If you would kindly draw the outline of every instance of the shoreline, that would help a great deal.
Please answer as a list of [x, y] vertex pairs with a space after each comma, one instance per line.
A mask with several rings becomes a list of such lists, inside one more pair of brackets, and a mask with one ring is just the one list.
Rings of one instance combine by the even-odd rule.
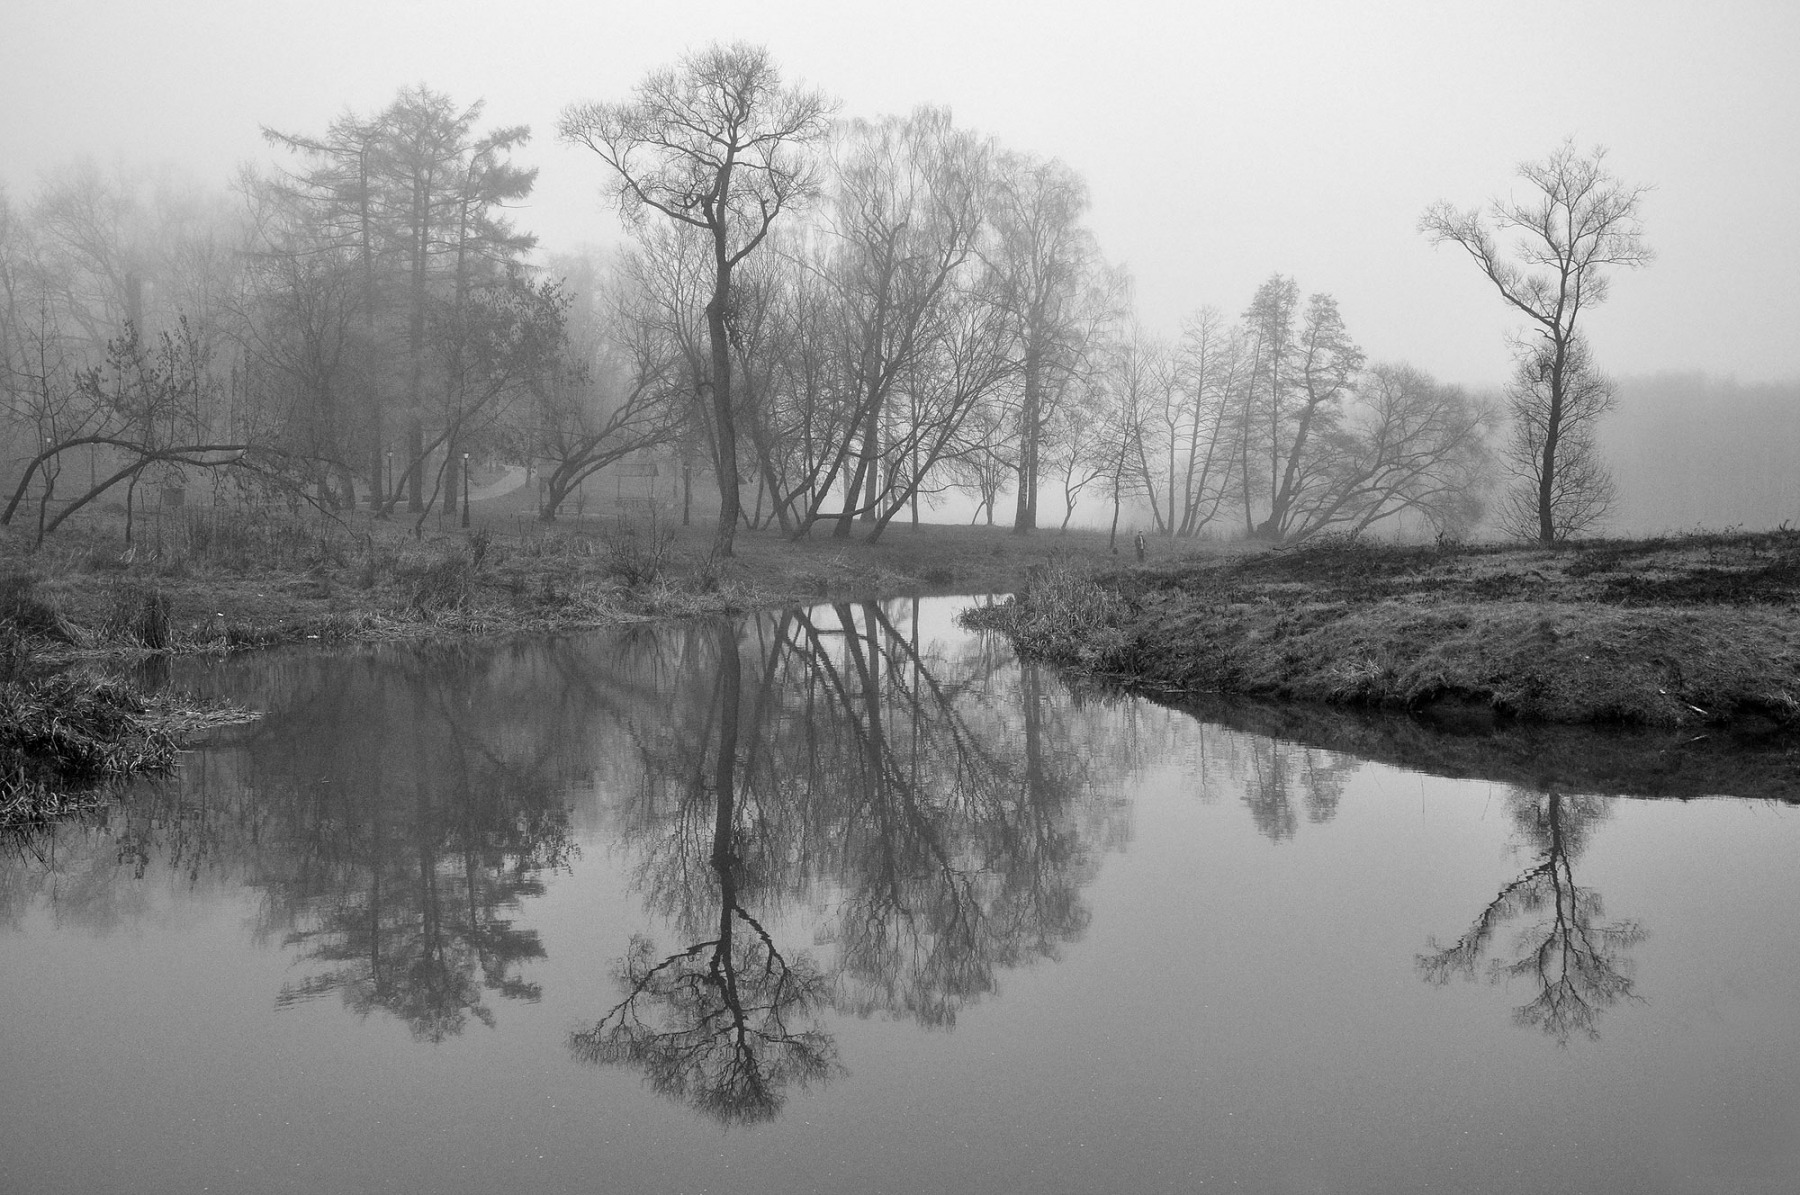
[[[1004, 528], [896, 528], [881, 543], [741, 534], [739, 556], [721, 564], [697, 550], [708, 534], [657, 529], [599, 535], [551, 531], [509, 542], [485, 533], [378, 539], [370, 533], [293, 558], [236, 562], [136, 557], [87, 543], [60, 555], [0, 555], [0, 694], [21, 708], [56, 700], [57, 674], [115, 680], [120, 666], [169, 655], [218, 653], [291, 644], [456, 640], [601, 629], [652, 620], [736, 614], [768, 606], [879, 598], [1013, 592], [1004, 602], [965, 611], [967, 625], [1003, 633], [1022, 656], [1056, 665], [1073, 683], [1138, 694], [1228, 724], [1288, 726], [1287, 736], [1428, 771], [1694, 796], [1718, 779], [1749, 794], [1790, 798], [1800, 753], [1800, 531], [1532, 547], [1402, 547], [1334, 542], [1284, 549], [1210, 545], [1123, 569], [1101, 533], [1014, 535]], [[141, 762], [32, 799], [21, 785], [0, 793], [10, 827], [70, 814], [104, 797], [108, 781], [164, 766], [187, 735], [256, 714], [134, 694], [136, 709], [95, 713], [99, 751]], [[1624, 728], [1648, 737], [1587, 767], [1588, 747], [1542, 745], [1568, 728]], [[169, 750], [132, 754], [130, 745], [167, 740]], [[1534, 774], [1530, 761], [1552, 755], [1562, 763]]]
[[1041, 572], [1010, 602], [972, 614], [969, 624], [1005, 633], [1020, 653], [1063, 667], [1075, 675], [1174, 702], [1230, 695], [1344, 707], [1408, 711], [1477, 730], [1516, 723], [1680, 729], [1733, 728], [1747, 733], [1800, 731], [1800, 532], [1601, 542], [1555, 548], [1408, 548], [1338, 543], [1089, 575], [1066, 569]]
[[651, 620], [731, 615], [773, 605], [1016, 589], [1030, 569], [1054, 561], [1108, 555], [1105, 534], [1085, 532], [1017, 537], [1004, 528], [894, 527], [876, 544], [826, 535], [795, 542], [772, 531], [739, 533], [739, 555], [723, 563], [710, 557], [711, 527], [662, 527], [654, 520], [566, 526], [479, 524], [473, 530], [415, 538], [394, 523], [357, 518], [333, 525], [205, 525], [206, 538], [172, 536], [127, 549], [117, 527], [69, 535], [30, 552], [22, 535], [0, 535], [0, 703], [19, 733], [0, 734], [0, 832], [19, 830], [103, 804], [130, 776], [166, 770], [192, 732], [256, 716], [253, 712], [213, 707], [170, 694], [147, 695], [122, 678], [131, 665], [172, 656], [222, 654], [316, 641], [324, 644], [453, 641], [602, 629]]
[[490, 528], [413, 539], [394, 526], [360, 518], [332, 541], [302, 544], [300, 551], [224, 560], [121, 552], [117, 543], [72, 543], [34, 554], [0, 546], [0, 648], [23, 637], [30, 660], [48, 667], [128, 661], [151, 655], [220, 652], [301, 642], [385, 642], [602, 629], [652, 619], [730, 615], [770, 606], [840, 600], [1016, 591], [1033, 569], [1072, 562], [1092, 568], [1111, 558], [1104, 533], [1046, 531], [1022, 538], [1003, 528], [932, 525], [893, 528], [876, 544], [822, 535], [793, 542], [773, 531], [740, 531], [737, 557], [720, 562], [709, 557], [709, 528], [533, 526], [526, 536], [495, 535]]

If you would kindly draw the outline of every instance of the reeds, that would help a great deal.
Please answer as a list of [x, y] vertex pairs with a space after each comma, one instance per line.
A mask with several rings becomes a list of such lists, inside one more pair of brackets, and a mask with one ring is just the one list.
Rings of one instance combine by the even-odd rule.
[[0, 827], [10, 827], [55, 817], [100, 802], [109, 783], [139, 772], [164, 770], [173, 764], [178, 747], [172, 734], [159, 723], [139, 694], [121, 683], [87, 677], [59, 676], [45, 680], [0, 682]]

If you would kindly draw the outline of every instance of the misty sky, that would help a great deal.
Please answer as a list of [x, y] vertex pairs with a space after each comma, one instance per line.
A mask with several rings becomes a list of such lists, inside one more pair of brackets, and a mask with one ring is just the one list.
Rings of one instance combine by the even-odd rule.
[[599, 200], [599, 160], [554, 140], [554, 119], [569, 101], [624, 98], [645, 73], [710, 40], [766, 43], [788, 76], [837, 95], [845, 114], [873, 117], [932, 102], [1008, 146], [1063, 158], [1088, 179], [1101, 249], [1133, 272], [1141, 319], [1163, 333], [1204, 303], [1237, 315], [1272, 271], [1337, 296], [1350, 329], [1375, 360], [1406, 359], [1450, 381], [1497, 387], [1508, 369], [1504, 334], [1518, 325], [1460, 250], [1431, 248], [1415, 227], [1422, 209], [1439, 197], [1467, 207], [1509, 190], [1519, 160], [1543, 157], [1565, 137], [1606, 145], [1620, 177], [1656, 185], [1643, 211], [1656, 264], [1620, 278], [1588, 325], [1601, 367], [1616, 375], [1696, 368], [1750, 382], [1800, 376], [1800, 2], [1785, 0], [1691, 2], [1091, 3], [1003, 0], [609, 3], [352, 0], [0, 0], [0, 180], [16, 202], [29, 197], [41, 172], [82, 155], [134, 163], [173, 162], [208, 185], [224, 186], [240, 162], [271, 160], [257, 126], [317, 134], [342, 111], [374, 112], [410, 82], [488, 104], [484, 126], [527, 122], [535, 135], [521, 160], [541, 169], [537, 196], [518, 221], [552, 249], [617, 239], [617, 223]]

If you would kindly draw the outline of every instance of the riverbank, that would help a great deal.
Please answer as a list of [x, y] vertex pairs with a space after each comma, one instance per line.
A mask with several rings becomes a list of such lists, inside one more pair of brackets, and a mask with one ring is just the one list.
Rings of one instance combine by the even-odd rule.
[[18, 732], [0, 740], [0, 828], [29, 824], [104, 802], [109, 787], [129, 776], [170, 766], [182, 732], [245, 715], [196, 705], [171, 694], [148, 699], [117, 680], [119, 670], [147, 657], [187, 653], [219, 653], [286, 643], [451, 639], [609, 627], [650, 618], [732, 614], [770, 605], [922, 594], [1007, 592], [1019, 588], [1031, 568], [1075, 565], [1088, 570], [1111, 558], [1105, 536], [1091, 531], [1018, 537], [1003, 528], [945, 526], [891, 527], [877, 544], [819, 536], [794, 543], [771, 531], [740, 531], [733, 559], [711, 556], [711, 528], [614, 519], [550, 527], [528, 520], [479, 519], [474, 529], [413, 536], [410, 526], [368, 519], [251, 518], [207, 511], [138, 534], [128, 548], [121, 519], [58, 536], [36, 551], [17, 533], [0, 533], [0, 713]]
[[1057, 664], [1078, 676], [1177, 701], [1217, 694], [1411, 711], [1458, 729], [1485, 729], [1504, 722], [1793, 732], [1800, 722], [1800, 531], [1755, 534], [1702, 534], [1641, 541], [1593, 541], [1550, 548], [1515, 546], [1400, 547], [1330, 543], [1243, 555], [1188, 559], [1096, 574], [1065, 566], [1044, 571], [1011, 601], [971, 614], [973, 624], [1005, 632], [1023, 654]]
[[894, 526], [875, 544], [820, 534], [795, 542], [773, 531], [739, 531], [734, 558], [714, 558], [711, 526], [680, 527], [643, 520], [547, 526], [534, 522], [478, 523], [474, 529], [413, 536], [407, 526], [357, 516], [343, 521], [206, 522], [196, 518], [164, 538], [126, 548], [120, 528], [106, 527], [56, 539], [33, 552], [22, 535], [0, 540], [0, 645], [44, 665], [166, 652], [220, 651], [308, 640], [378, 640], [546, 632], [616, 625], [648, 618], [730, 614], [778, 604], [914, 595], [1013, 592], [1032, 570], [1057, 565], [1093, 570], [1113, 559], [1104, 533], [1047, 531], [1022, 538], [1001, 527]]
[[[618, 521], [551, 528], [523, 521], [413, 537], [409, 528], [367, 519], [249, 523], [191, 519], [183, 531], [125, 548], [120, 528], [97, 527], [29, 552], [22, 537], [0, 542], [0, 698], [28, 708], [64, 706], [100, 757], [123, 765], [64, 783], [0, 760], [0, 802], [27, 821], [91, 803], [117, 777], [166, 765], [185, 730], [244, 715], [121, 693], [110, 705], [48, 687], [72, 666], [91, 680], [155, 654], [232, 651], [291, 642], [447, 639], [606, 627], [652, 618], [728, 614], [771, 605], [926, 594], [1017, 593], [970, 620], [1008, 634], [1022, 654], [1057, 664], [1076, 677], [1197, 708], [1253, 708], [1219, 696], [1410, 712], [1427, 728], [1462, 732], [1544, 724], [1634, 726], [1658, 732], [1644, 788], [1674, 767], [1682, 793], [1706, 789], [1718, 766], [1669, 760], [1697, 742], [1722, 759], [1743, 743], [1791, 740], [1800, 722], [1800, 533], [1709, 535], [1556, 547], [1397, 547], [1332, 543], [1286, 550], [1151, 543], [1148, 563], [1123, 566], [1100, 532], [1015, 536], [1003, 527], [892, 527], [879, 543], [742, 531], [734, 559], [712, 558], [710, 530]], [[1546, 781], [1599, 785], [1605, 776], [1566, 767]], [[1339, 727], [1331, 736], [1379, 740], [1391, 731]], [[1542, 755], [1541, 747], [1524, 747], [1520, 766]]]

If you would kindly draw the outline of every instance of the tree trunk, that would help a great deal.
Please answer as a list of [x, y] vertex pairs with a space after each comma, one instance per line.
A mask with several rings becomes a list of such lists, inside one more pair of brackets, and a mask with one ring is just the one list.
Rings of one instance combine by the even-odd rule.
[[731, 364], [725, 316], [729, 296], [730, 272], [722, 260], [723, 244], [721, 239], [717, 279], [713, 297], [706, 310], [712, 365], [712, 401], [715, 429], [716, 470], [720, 493], [720, 515], [713, 549], [719, 557], [732, 557], [736, 527], [741, 514], [735, 426], [731, 398]]
[[871, 409], [866, 425], [865, 441], [868, 464], [865, 479], [865, 489], [862, 501], [861, 519], [866, 522], [874, 521], [876, 514], [875, 509], [880, 492], [879, 485], [880, 463], [879, 409]]
[[1551, 378], [1551, 402], [1545, 425], [1545, 436], [1540, 470], [1538, 504], [1539, 541], [1546, 544], [1553, 543], [1557, 539], [1554, 515], [1555, 476], [1557, 465], [1556, 459], [1564, 401], [1566, 344], [1559, 340], [1555, 346]]
[[1020, 416], [1020, 438], [1018, 476], [1019, 480], [1014, 529], [1014, 533], [1025, 534], [1036, 530], [1036, 498], [1040, 428], [1041, 368], [1036, 351], [1028, 349], [1024, 364], [1023, 395]]
[[425, 466], [423, 428], [418, 418], [409, 419], [408, 430], [408, 453], [414, 463], [409, 472], [408, 483], [408, 513], [424, 513], [423, 474]]
[[461, 462], [457, 452], [458, 441], [454, 432], [445, 445], [446, 454], [443, 511], [453, 514], [458, 510], [458, 498], [461, 475]]

